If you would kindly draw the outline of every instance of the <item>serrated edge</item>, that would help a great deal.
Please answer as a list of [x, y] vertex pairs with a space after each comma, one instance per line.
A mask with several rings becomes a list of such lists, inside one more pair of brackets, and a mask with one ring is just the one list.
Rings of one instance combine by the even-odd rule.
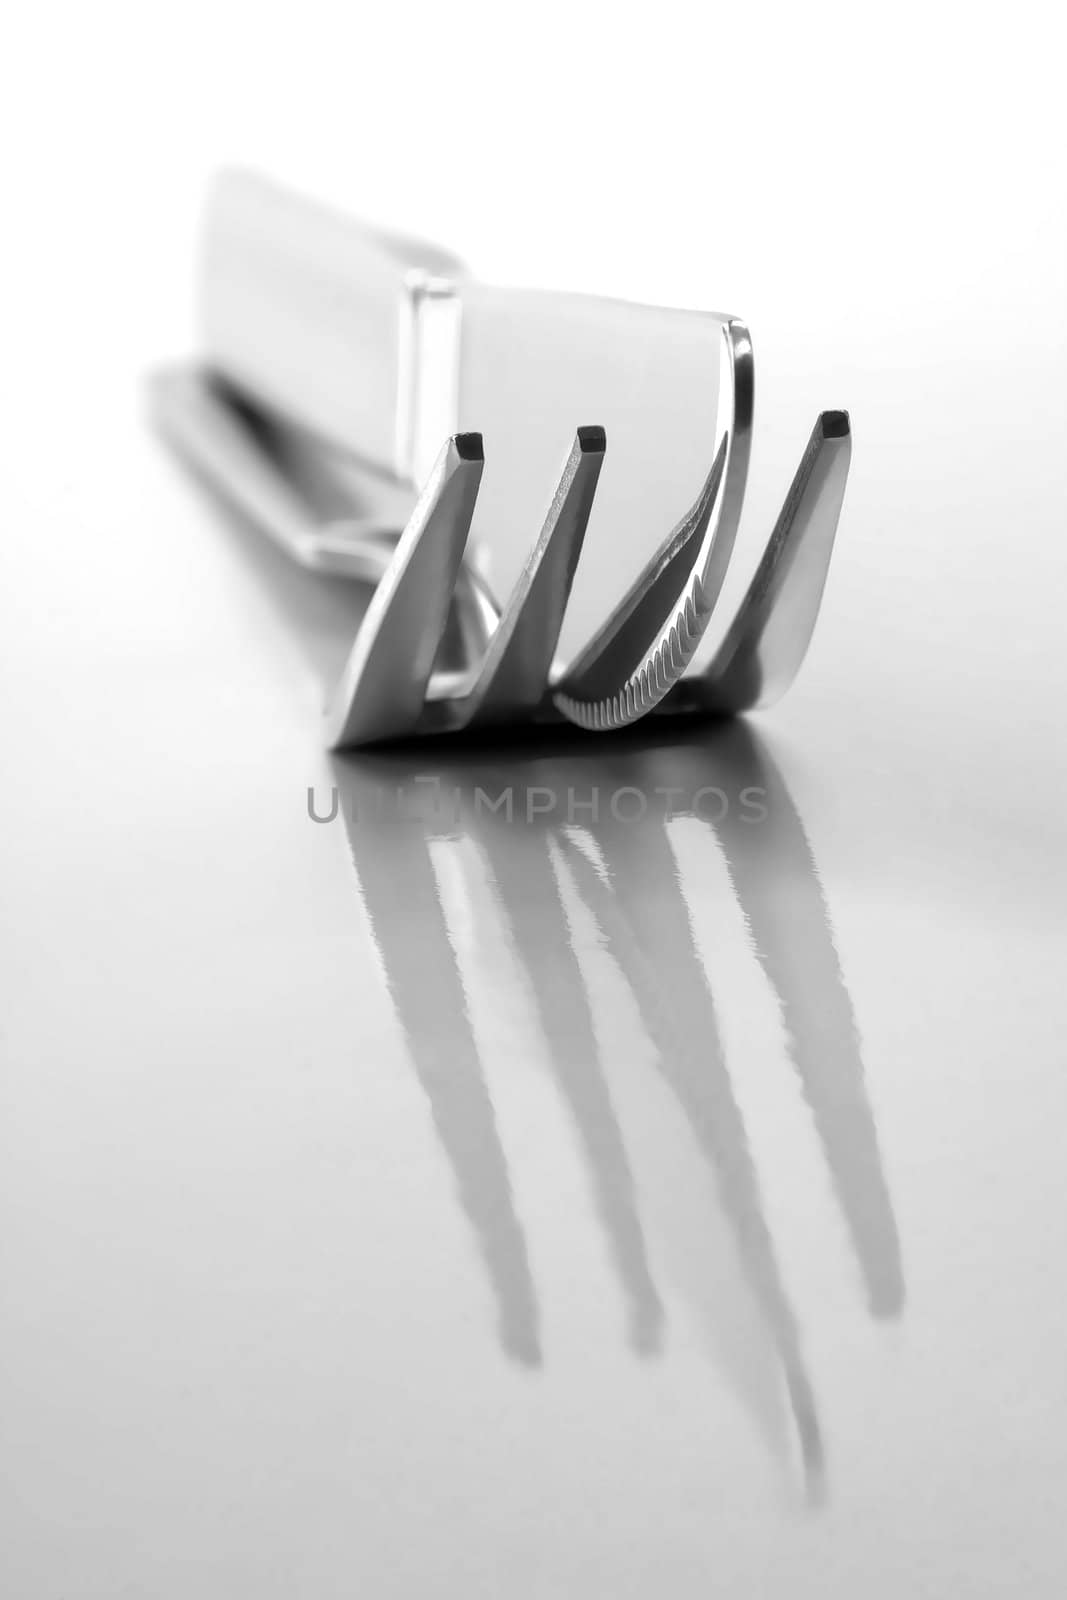
[[713, 607], [706, 602], [700, 577], [694, 574], [674, 614], [639, 667], [634, 670], [615, 694], [595, 701], [582, 701], [559, 691], [555, 697], [556, 706], [574, 724], [591, 731], [612, 731], [639, 720], [664, 699], [691, 661], [706, 629]]

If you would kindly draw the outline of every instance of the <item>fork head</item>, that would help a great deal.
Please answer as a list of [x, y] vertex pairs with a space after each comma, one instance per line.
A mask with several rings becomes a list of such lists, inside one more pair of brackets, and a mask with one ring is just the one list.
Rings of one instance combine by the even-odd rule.
[[687, 672], [715, 609], [739, 521], [748, 456], [751, 404], [732, 416], [699, 497], [572, 665], [556, 668], [553, 658], [607, 446], [600, 427], [579, 428], [531, 554], [479, 657], [457, 671], [434, 671], [474, 516], [484, 457], [480, 434], [458, 434], [447, 441], [374, 595], [326, 714], [326, 738], [333, 749], [495, 723], [565, 720], [596, 732], [624, 726], [655, 710], [738, 713], [783, 692], [801, 664], [817, 616], [852, 452], [848, 413], [830, 411], [820, 416], [776, 526], [749, 586], [711, 661], [701, 672]]

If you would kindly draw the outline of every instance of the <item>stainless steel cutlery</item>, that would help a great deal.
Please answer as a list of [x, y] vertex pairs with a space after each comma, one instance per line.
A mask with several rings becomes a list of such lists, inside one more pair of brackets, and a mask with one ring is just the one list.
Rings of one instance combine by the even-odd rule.
[[[376, 585], [346, 666], [326, 705], [325, 733], [334, 748], [485, 725], [567, 720], [589, 730], [613, 730], [653, 712], [736, 714], [779, 698], [801, 666], [816, 621], [848, 474], [852, 440], [847, 412], [822, 412], [751, 582], [708, 661], [695, 661], [731, 563], [745, 495], [755, 403], [752, 346], [743, 321], [710, 313], [676, 312], [583, 296], [488, 288], [441, 251], [361, 227], [246, 174], [225, 175], [208, 208], [200, 292], [204, 349], [199, 363], [162, 372], [153, 379], [154, 411], [163, 434], [217, 491], [244, 512], [297, 562], [329, 576]], [[596, 572], [584, 609], [606, 618], [575, 651], [559, 648], [570, 602], [595, 547]], [[694, 468], [701, 480], [689, 507], [667, 520]], [[538, 531], [529, 514], [539, 497], [549, 504]]]

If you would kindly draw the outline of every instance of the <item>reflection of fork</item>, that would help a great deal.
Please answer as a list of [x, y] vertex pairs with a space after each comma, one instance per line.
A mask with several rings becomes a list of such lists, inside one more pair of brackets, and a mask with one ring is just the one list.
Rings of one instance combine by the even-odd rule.
[[[659, 1350], [670, 1315], [669, 1282], [695, 1313], [730, 1381], [762, 1426], [773, 1426], [772, 1402], [783, 1378], [812, 1499], [823, 1490], [824, 1446], [814, 1387], [737, 1088], [746, 1076], [743, 1058], [734, 1064], [720, 1025], [723, 989], [703, 957], [694, 911], [709, 887], [694, 856], [680, 877], [675, 818], [697, 839], [701, 855], [720, 854], [751, 945], [766, 978], [875, 1317], [899, 1317], [905, 1294], [900, 1242], [866, 1080], [859, 1034], [816, 864], [799, 811], [767, 745], [742, 722], [702, 731], [674, 723], [606, 747], [564, 737], [440, 748], [431, 772], [417, 772], [409, 750], [335, 757], [333, 805], [308, 806], [319, 822], [342, 815], [365, 908], [409, 1051], [496, 1299], [501, 1342], [511, 1356], [532, 1366], [541, 1360], [541, 1313], [535, 1275], [490, 1089], [496, 1065], [540, 1052], [573, 1123], [608, 1254], [626, 1303], [629, 1341], [643, 1355]], [[533, 1004], [534, 1041], [520, 1012], [508, 1030], [481, 1035], [476, 1021], [480, 966], [467, 967], [442, 864], [450, 858], [474, 882], [481, 952], [509, 946]], [[634, 1005], [641, 1043], [631, 1044], [632, 1021], [601, 1031], [618, 995], [591, 982], [593, 949], [607, 956]], [[753, 1369], [739, 1353], [759, 1343], [774, 1364]], [[508, 1019], [509, 998], [493, 988], [493, 1013]], [[715, 1256], [719, 1223], [727, 1255]]]
[[[779, 697], [802, 663], [816, 620], [846, 482], [852, 441], [846, 412], [822, 413], [754, 578], [709, 665], [688, 672], [719, 597], [733, 551], [745, 491], [753, 414], [753, 361], [748, 329], [736, 318], [658, 310], [587, 298], [491, 289], [476, 283], [440, 251], [366, 232], [249, 177], [233, 175], [218, 185], [209, 218], [203, 290], [207, 374], [173, 371], [156, 380], [155, 407], [163, 431], [207, 477], [305, 565], [378, 583], [327, 716], [327, 738], [334, 747], [489, 723], [564, 719], [595, 730], [620, 727], [655, 709], [734, 713]], [[710, 470], [696, 499], [585, 648], [564, 667], [554, 659], [598, 485], [608, 432], [640, 418], [635, 447], [622, 456], [609, 494], [613, 551], [626, 552], [625, 523], [640, 540], [649, 510], [641, 498], [668, 467], [687, 428], [707, 438], [716, 393], [716, 441]], [[542, 471], [558, 445], [562, 417], [573, 441], [541, 531], [502, 607], [495, 602], [479, 567], [509, 538], [520, 497], [510, 487]], [[326, 519], [292, 463], [301, 456], [347, 481], [349, 498]], [[456, 430], [469, 421], [493, 432], [489, 456], [506, 496], [489, 507], [502, 527], [470, 530], [482, 503], [483, 436]], [[458, 664], [445, 670], [438, 650], [446, 631], [464, 643]], [[643, 476], [617, 493], [638, 454]], [[425, 484], [414, 507], [408, 489], [413, 481]], [[577, 407], [589, 407], [597, 425], [587, 426]]]

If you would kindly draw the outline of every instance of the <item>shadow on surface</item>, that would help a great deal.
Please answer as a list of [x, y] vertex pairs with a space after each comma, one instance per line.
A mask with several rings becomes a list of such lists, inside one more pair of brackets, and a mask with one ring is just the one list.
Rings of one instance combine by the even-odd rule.
[[[696, 819], [710, 853], [719, 852], [784, 1027], [785, 1043], [813, 1120], [874, 1316], [896, 1317], [905, 1301], [900, 1246], [865, 1083], [859, 1032], [836, 950], [829, 913], [801, 816], [764, 740], [742, 721], [694, 730], [668, 725], [603, 742], [567, 735], [417, 747], [333, 758], [334, 793], [308, 797], [316, 818], [343, 817], [361, 892], [410, 1053], [496, 1299], [502, 1347], [516, 1359], [539, 1361], [542, 1317], [471, 1013], [471, 995], [433, 865], [434, 850], [471, 846], [501, 930], [525, 982], [553, 1081], [576, 1130], [605, 1244], [625, 1305], [629, 1343], [641, 1354], [659, 1350], [667, 1320], [632, 1156], [668, 1190], [685, 1140], [711, 1183], [692, 1187], [685, 1230], [691, 1241], [679, 1280], [740, 1399], [773, 1444], [773, 1396], [762, 1391], [779, 1381], [793, 1419], [809, 1493], [817, 1499], [824, 1475], [824, 1448], [814, 1392], [767, 1218], [758, 1175], [723, 1045], [713, 979], [699, 953], [689, 895], [670, 839], [674, 819]], [[582, 906], [631, 999], [644, 1038], [634, 1057], [655, 1060], [656, 1077], [676, 1112], [651, 1118], [668, 1142], [653, 1153], [642, 1115], [622, 1117], [614, 1099], [630, 1065], [606, 1058], [587, 975], [590, 952], [575, 935], [575, 905]], [[780, 1378], [755, 1373], [749, 1342], [730, 1327], [729, 1296], [745, 1298], [762, 1328]], [[733, 1267], [713, 1275], [699, 1241], [712, 1235], [715, 1208], [725, 1225]], [[677, 1238], [663, 1252], [678, 1261]]]

